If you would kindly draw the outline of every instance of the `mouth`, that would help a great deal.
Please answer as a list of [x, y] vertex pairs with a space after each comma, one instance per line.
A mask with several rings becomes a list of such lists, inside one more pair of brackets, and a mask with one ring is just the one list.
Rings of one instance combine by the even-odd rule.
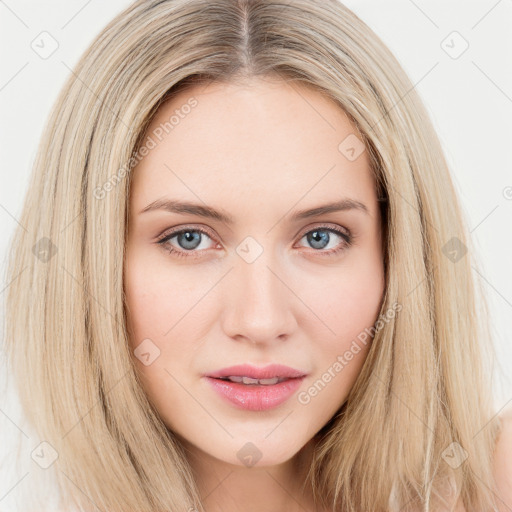
[[249, 411], [264, 411], [276, 408], [291, 398], [293, 394], [297, 391], [305, 378], [305, 376], [299, 377], [290, 377], [267, 379], [253, 379], [246, 377], [240, 377], [234, 376], [221, 378], [217, 377], [209, 377], [204, 377], [211, 387], [224, 401], [237, 408]]
[[297, 391], [307, 374], [299, 370], [283, 365], [272, 365], [260, 368], [249, 365], [240, 365], [223, 369], [203, 376], [214, 391], [231, 404], [241, 409], [253, 411], [263, 411], [277, 407], [285, 402]]

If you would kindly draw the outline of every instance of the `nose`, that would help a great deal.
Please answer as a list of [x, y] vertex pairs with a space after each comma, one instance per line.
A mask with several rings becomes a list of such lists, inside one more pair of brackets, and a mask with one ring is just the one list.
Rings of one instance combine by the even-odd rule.
[[267, 258], [265, 250], [254, 262], [248, 263], [242, 259], [237, 260], [235, 265], [224, 285], [228, 288], [225, 291], [226, 303], [223, 308], [222, 325], [225, 334], [236, 340], [244, 340], [260, 344], [270, 344], [285, 340], [293, 333], [297, 326], [293, 308], [297, 301], [293, 292], [287, 285], [286, 272], [277, 264], [275, 259]]

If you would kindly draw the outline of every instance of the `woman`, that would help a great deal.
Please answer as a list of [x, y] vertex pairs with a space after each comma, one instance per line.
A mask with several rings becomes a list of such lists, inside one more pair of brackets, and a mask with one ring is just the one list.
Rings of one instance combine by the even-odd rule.
[[508, 510], [512, 505], [507, 460], [511, 443], [510, 426], [490, 407], [490, 342], [484, 314], [477, 312], [470, 263], [470, 243], [439, 141], [412, 85], [390, 52], [362, 21], [337, 1], [139, 0], [115, 18], [98, 36], [78, 64], [54, 108], [38, 153], [33, 179], [10, 257], [10, 277], [18, 276], [7, 292], [7, 349], [26, 413], [46, 443], [40, 453], [55, 450], [52, 464], [66, 509], [123, 511], [204, 510], [373, 511]]

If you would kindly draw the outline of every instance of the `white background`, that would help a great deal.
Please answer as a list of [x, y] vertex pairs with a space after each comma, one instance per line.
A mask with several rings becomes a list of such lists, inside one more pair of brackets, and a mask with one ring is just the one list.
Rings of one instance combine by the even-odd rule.
[[[474, 272], [475, 278], [483, 281], [491, 308], [495, 342], [503, 372], [496, 384], [496, 410], [512, 403], [512, 377], [512, 356], [512, 120], [512, 0], [348, 0], [344, 3], [356, 12], [387, 44], [404, 67], [425, 103], [441, 139], [482, 265], [482, 273]], [[4, 268], [7, 247], [21, 209], [38, 141], [51, 106], [78, 58], [96, 35], [111, 18], [131, 2], [124, 0], [88, 0], [46, 1], [0, 0], [0, 105], [1, 109], [0, 136], [0, 269], [2, 273], [0, 300], [2, 307], [5, 287]], [[0, 510], [19, 511], [24, 509], [15, 505], [16, 496], [30, 492], [35, 478], [41, 472], [30, 459], [30, 453], [40, 442], [24, 423], [14, 394], [10, 391], [4, 396], [2, 387], [0, 406], [0, 439], [14, 440], [23, 431], [27, 449], [22, 454], [25, 461], [21, 469], [12, 466], [12, 455], [0, 452]], [[57, 50], [44, 60], [30, 46], [43, 31], [49, 32], [58, 44]], [[456, 60], [446, 53], [441, 43], [456, 30], [470, 45]], [[446, 42], [457, 50], [462, 42], [452, 35]]]

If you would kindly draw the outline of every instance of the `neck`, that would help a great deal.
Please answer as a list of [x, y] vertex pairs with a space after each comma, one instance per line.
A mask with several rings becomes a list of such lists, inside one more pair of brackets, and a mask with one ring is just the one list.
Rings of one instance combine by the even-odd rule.
[[263, 510], [270, 512], [280, 512], [284, 510], [291, 512], [316, 512], [321, 510], [314, 503], [311, 485], [307, 480], [307, 473], [311, 463], [314, 445], [312, 440], [292, 458], [278, 465], [262, 467], [258, 466], [249, 467], [230, 464], [213, 457], [182, 439], [202, 500], [203, 506], [206, 512], [238, 512], [243, 506], [244, 512], [259, 512]]

